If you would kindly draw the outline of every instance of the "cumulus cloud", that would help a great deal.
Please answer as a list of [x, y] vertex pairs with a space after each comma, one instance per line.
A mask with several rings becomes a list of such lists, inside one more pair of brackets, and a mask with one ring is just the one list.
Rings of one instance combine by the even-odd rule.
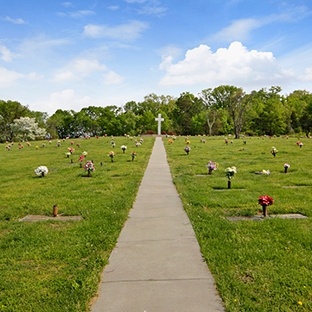
[[108, 85], [115, 84], [119, 84], [123, 81], [123, 77], [112, 71], [110, 71], [105, 75], [104, 76], [104, 84]]
[[101, 64], [96, 60], [93, 60], [81, 58], [77, 58], [68, 63], [63, 69], [59, 70], [59, 72], [54, 75], [54, 81], [75, 81], [80, 80], [85, 77], [89, 75], [93, 72], [99, 72], [106, 71], [107, 69], [105, 65]]
[[7, 70], [6, 68], [2, 67], [0, 67], [0, 89], [1, 87], [4, 88], [9, 87], [15, 84], [16, 81], [22, 78], [25, 78], [25, 75], [22, 74], [15, 71]]
[[91, 105], [92, 105], [92, 101], [90, 97], [86, 96], [81, 97], [77, 95], [73, 89], [67, 89], [60, 92], [53, 92], [50, 96], [48, 100], [38, 102], [38, 103], [33, 103], [34, 107], [40, 106], [38, 107], [45, 107], [45, 111], [46, 111], [50, 114], [55, 112], [57, 109], [78, 111], [83, 107], [87, 107]]
[[141, 33], [148, 28], [148, 24], [144, 22], [138, 21], [131, 21], [128, 23], [119, 25], [111, 27], [104, 25], [99, 25], [89, 24], [85, 26], [83, 34], [88, 37], [97, 38], [104, 38], [122, 40], [134, 40], [140, 37]]
[[254, 50], [250, 51], [239, 42], [232, 42], [228, 48], [220, 48], [214, 54], [208, 45], [201, 45], [191, 50], [187, 51], [183, 60], [174, 64], [171, 56], [164, 57], [162, 62], [158, 68], [166, 71], [165, 76], [160, 80], [160, 85], [167, 86], [172, 86], [177, 85], [184, 86], [197, 85], [216, 86], [226, 84], [241, 86], [247, 89], [257, 86], [280, 85], [287, 82], [294, 77], [293, 71], [288, 71], [280, 67], [277, 61], [271, 52], [261, 52]]
[[67, 71], [61, 72], [54, 75], [54, 77], [53, 81], [58, 82], [71, 81], [78, 80], [78, 78], [75, 74], [68, 70]]

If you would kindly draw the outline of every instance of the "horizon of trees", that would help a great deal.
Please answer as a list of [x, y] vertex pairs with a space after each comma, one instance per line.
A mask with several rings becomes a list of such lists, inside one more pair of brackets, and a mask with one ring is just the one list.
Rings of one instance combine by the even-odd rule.
[[[0, 100], [0, 142], [17, 140], [21, 138], [25, 139], [34, 139], [16, 125], [21, 123], [17, 119], [28, 117], [35, 123], [36, 129], [45, 129], [47, 134], [46, 138], [55, 138], [76, 137], [88, 135], [93, 136], [113, 135], [117, 136], [126, 134], [133, 135], [156, 133], [157, 129], [156, 117], [160, 112], [164, 120], [162, 124], [162, 132], [167, 134], [188, 135], [204, 134], [209, 135], [223, 135], [232, 134], [238, 139], [242, 134], [251, 135], [285, 135], [297, 133], [303, 133], [308, 136], [312, 128], [312, 94], [304, 90], [296, 90], [285, 97], [279, 93], [283, 90], [278, 86], [273, 86], [269, 89], [263, 88], [258, 91], [253, 91], [248, 95], [242, 88], [226, 85], [222, 85], [213, 89], [209, 88], [201, 91], [197, 96], [188, 92], [182, 92], [178, 98], [170, 96], [151, 94], [145, 96], [142, 102], [128, 101], [122, 108], [113, 105], [102, 107], [90, 106], [82, 109], [78, 112], [71, 110], [63, 110], [59, 109], [51, 116], [44, 112], [31, 111], [28, 107], [14, 101], [7, 101]], [[38, 131], [36, 138], [43, 138], [45, 131]]]

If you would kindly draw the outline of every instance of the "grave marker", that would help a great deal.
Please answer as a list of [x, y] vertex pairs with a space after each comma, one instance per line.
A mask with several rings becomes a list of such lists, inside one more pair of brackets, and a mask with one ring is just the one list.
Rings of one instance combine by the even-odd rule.
[[155, 118], [155, 121], [158, 121], [158, 135], [161, 135], [161, 122], [164, 121], [164, 118], [162, 118], [160, 112], [158, 115], [158, 118]]

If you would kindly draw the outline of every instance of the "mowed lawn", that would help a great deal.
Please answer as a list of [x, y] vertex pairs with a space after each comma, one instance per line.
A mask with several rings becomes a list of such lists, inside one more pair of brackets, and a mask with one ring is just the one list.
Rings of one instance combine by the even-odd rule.
[[[1, 173], [0, 177], [1, 189], [0, 214], [0, 311], [32, 312], [59, 311], [88, 311], [92, 299], [97, 293], [101, 273], [113, 248], [134, 201], [151, 153], [155, 138], [146, 136], [141, 146], [135, 147], [135, 138], [120, 137], [114, 138], [116, 146], [112, 147], [111, 138], [102, 137], [87, 139], [77, 139], [61, 141], [58, 148], [57, 140], [34, 142], [29, 147], [25, 142], [20, 150], [17, 142], [8, 151], [5, 144], [0, 144]], [[18, 221], [24, 217], [30, 215], [52, 216], [54, 204], [58, 204], [59, 214], [65, 216], [82, 216], [82, 221], [58, 221], [57, 217], [50, 221], [32, 223]], [[88, 153], [85, 160], [93, 160], [96, 170], [89, 177], [78, 161], [84, 150]], [[43, 177], [36, 176], [34, 170], [39, 166], [46, 166], [50, 172]], [[73, 154], [67, 158], [66, 154], [71, 146], [74, 150]], [[115, 151], [114, 163], [108, 155], [110, 151]], [[132, 162], [131, 151], [137, 151], [137, 156]], [[128, 147], [124, 154], [121, 148], [122, 144]]]
[[[113, 248], [134, 201], [154, 143], [154, 137], [145, 137], [142, 145], [135, 148], [134, 139], [122, 137], [114, 138], [116, 146], [112, 147], [110, 138], [99, 138], [66, 140], [58, 147], [56, 142], [32, 142], [30, 147], [25, 144], [21, 150], [16, 142], [9, 152], [2, 143], [0, 154], [1, 164], [0, 241], [0, 311], [87, 311], [97, 291], [101, 273]], [[213, 275], [227, 311], [312, 311], [312, 222], [312, 164], [312, 139], [300, 138], [303, 143], [301, 148], [296, 144], [299, 138], [247, 138], [236, 140], [230, 138], [226, 145], [223, 137], [189, 137], [191, 152], [187, 156], [184, 150], [186, 143], [184, 137], [178, 137], [171, 145], [168, 138], [163, 137], [174, 181], [195, 231], [205, 259]], [[27, 215], [51, 215], [54, 203], [58, 205], [60, 215], [80, 215], [83, 220], [65, 222], [56, 220], [32, 223], [18, 221]], [[258, 203], [258, 196], [269, 195], [274, 199], [274, 204], [268, 207], [270, 217], [260, 221], [229, 221], [227, 217], [261, 215], [262, 208]], [[83, 151], [89, 152], [85, 160], [93, 160], [96, 169], [89, 178], [77, 160]], [[228, 166], [236, 166], [237, 170], [229, 190], [225, 171]], [[281, 219], [272, 216], [296, 213], [304, 214], [308, 219]], [[35, 176], [34, 170], [41, 165], [47, 166], [50, 172], [44, 177]], [[218, 163], [218, 169], [208, 176], [206, 166], [210, 160]], [[279, 150], [275, 158], [270, 152], [274, 145]], [[69, 158], [65, 155], [70, 147], [76, 149]], [[270, 170], [270, 175], [254, 174], [263, 170]], [[131, 162], [131, 151], [137, 151], [137, 157]], [[111, 150], [115, 152], [114, 163], [108, 155]], [[289, 172], [284, 173], [284, 163], [290, 164]], [[121, 145], [128, 146], [124, 154]]]
[[[174, 181], [197, 236], [202, 252], [215, 279], [218, 290], [228, 311], [312, 311], [312, 162], [312, 139], [292, 137], [264, 138], [252, 137], [235, 140], [229, 137], [226, 145], [224, 137], [189, 137], [191, 150], [188, 156], [184, 150], [186, 145], [185, 138], [179, 137], [171, 145], [168, 138], [164, 140]], [[274, 200], [274, 205], [268, 206], [269, 218], [253, 221], [251, 216], [261, 216], [262, 208], [258, 203], [258, 197], [269, 194]], [[231, 189], [228, 189], [228, 180], [225, 174], [225, 168], [235, 166], [238, 170], [231, 182]], [[308, 217], [307, 219], [282, 219], [274, 216], [283, 214], [301, 214]], [[210, 160], [218, 163], [218, 168], [209, 175], [206, 166]], [[229, 221], [228, 217], [243, 216], [251, 219], [235, 222]], [[270, 175], [254, 174], [263, 170], [270, 170]], [[272, 146], [279, 150], [275, 157], [271, 154]], [[291, 167], [284, 174], [284, 166], [287, 162]], [[296, 144], [299, 140], [304, 144], [301, 148]], [[207, 143], [202, 143], [203, 138]]]

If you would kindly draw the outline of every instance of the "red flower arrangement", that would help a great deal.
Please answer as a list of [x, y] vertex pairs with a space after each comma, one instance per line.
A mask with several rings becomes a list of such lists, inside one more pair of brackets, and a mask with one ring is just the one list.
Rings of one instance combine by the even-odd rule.
[[265, 196], [260, 196], [258, 200], [259, 204], [263, 206], [264, 204], [265, 206], [272, 205], [274, 203], [274, 199], [267, 195], [263, 195]]

